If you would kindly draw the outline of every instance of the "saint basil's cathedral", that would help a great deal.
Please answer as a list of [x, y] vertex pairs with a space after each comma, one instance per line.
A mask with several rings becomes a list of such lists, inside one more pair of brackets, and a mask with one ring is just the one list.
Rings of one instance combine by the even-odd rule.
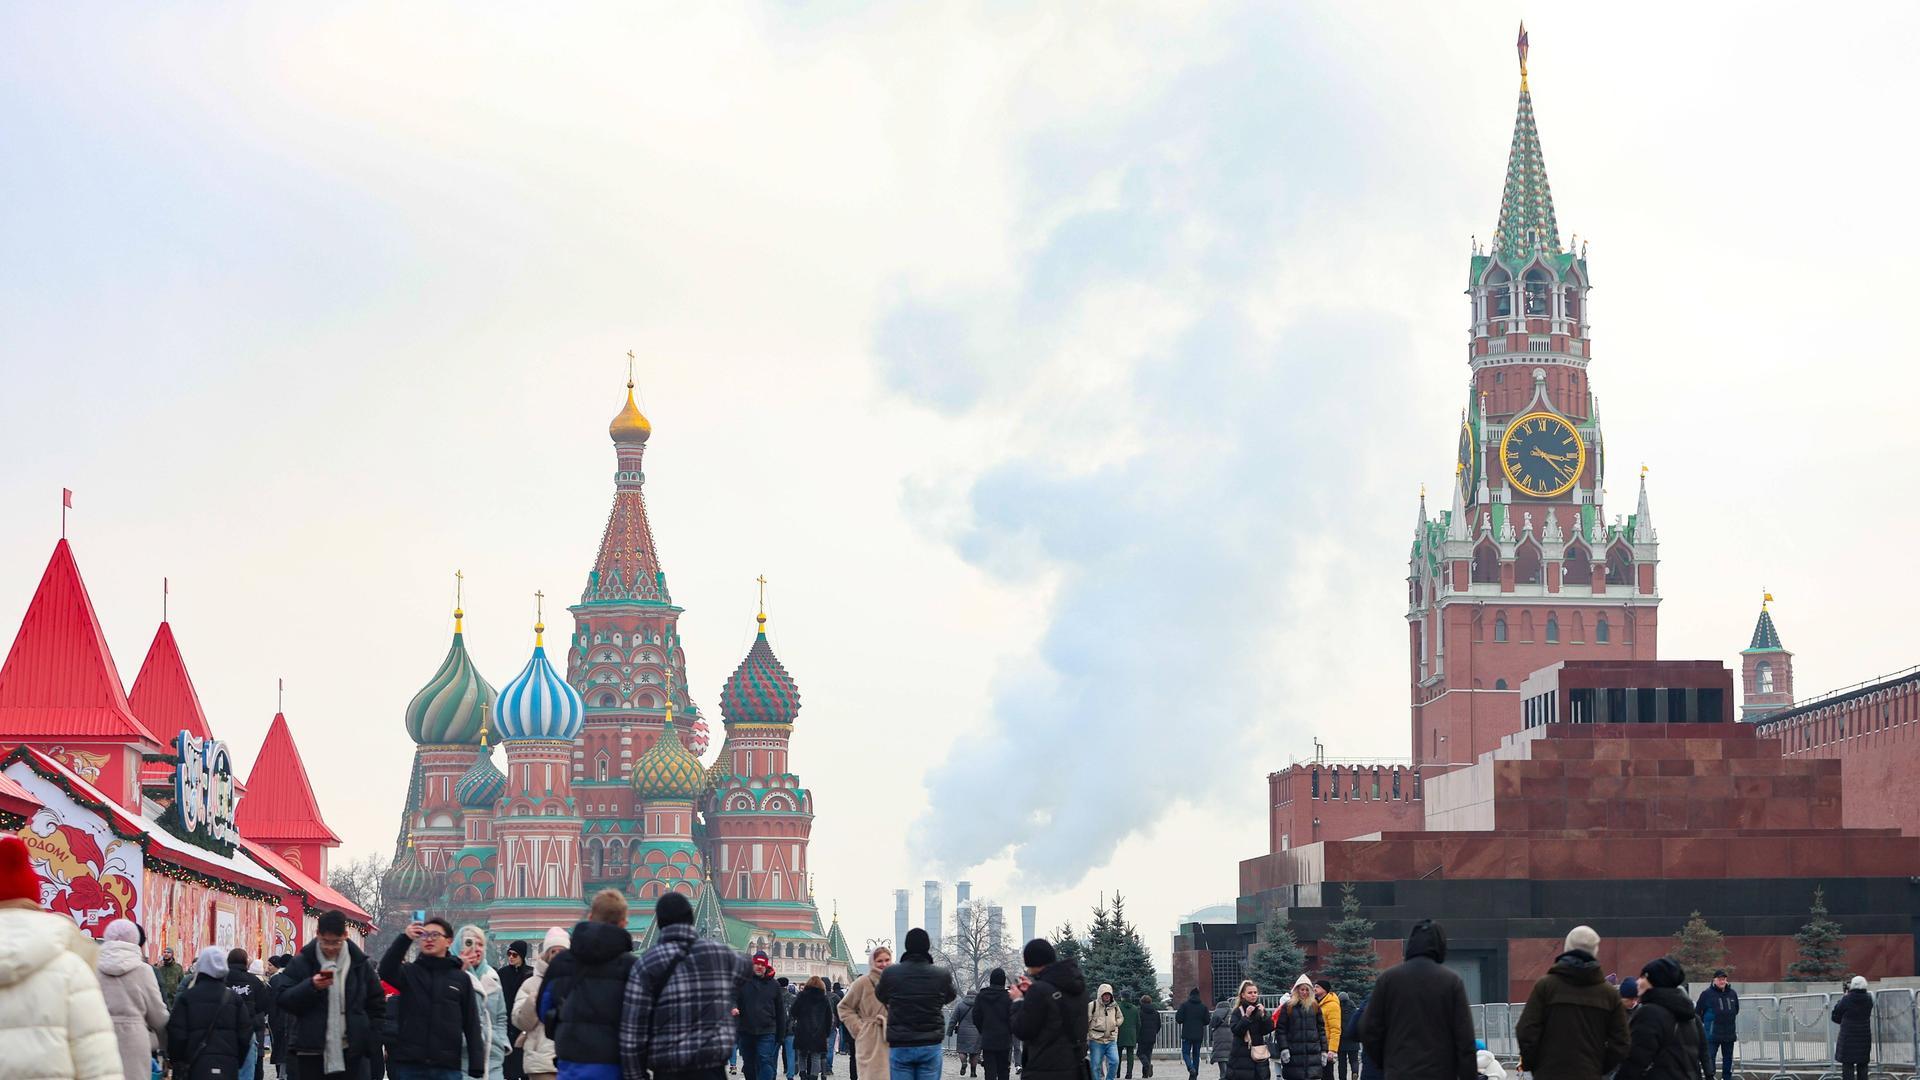
[[[587, 897], [607, 887], [623, 891], [631, 902], [630, 930], [650, 938], [654, 900], [673, 889], [693, 900], [698, 931], [744, 950], [764, 949], [784, 975], [850, 979], [852, 959], [837, 919], [825, 926], [813, 898], [806, 851], [815, 807], [787, 760], [799, 703], [798, 686], [770, 648], [763, 603], [756, 639], [720, 691], [723, 743], [711, 767], [700, 764], [710, 730], [688, 689], [683, 638], [647, 513], [642, 462], [653, 428], [635, 404], [631, 379], [626, 402], [609, 426], [616, 462], [612, 508], [578, 603], [568, 609], [565, 675], [556, 670], [546, 651], [544, 618], [535, 624], [532, 654], [521, 671], [497, 691], [477, 670], [462, 640], [463, 610], [456, 604], [452, 642], [444, 660], [405, 710], [406, 729], [417, 746], [395, 857], [385, 882], [386, 923], [419, 908], [488, 927], [496, 941], [530, 938], [579, 920]], [[495, 762], [495, 748], [504, 748], [505, 771]]]

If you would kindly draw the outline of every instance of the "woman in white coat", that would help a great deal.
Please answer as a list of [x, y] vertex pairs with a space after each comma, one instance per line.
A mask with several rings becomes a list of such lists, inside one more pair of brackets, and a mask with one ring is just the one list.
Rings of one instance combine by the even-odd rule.
[[151, 1080], [153, 1056], [158, 1038], [164, 1033], [169, 1017], [153, 968], [146, 961], [139, 947], [140, 930], [128, 919], [117, 919], [108, 925], [98, 950], [96, 969], [106, 1006], [112, 1019], [125, 1080]]
[[460, 958], [465, 966], [479, 998], [479, 1010], [483, 1032], [488, 1042], [488, 1080], [504, 1080], [504, 1061], [510, 1050], [506, 1002], [498, 973], [485, 960], [487, 941], [486, 933], [474, 925], [465, 925], [456, 932]]
[[40, 882], [30, 865], [26, 846], [15, 836], [0, 837], [0, 1080], [123, 1080], [118, 1042], [94, 969], [92, 943], [69, 918], [44, 912], [39, 905]]

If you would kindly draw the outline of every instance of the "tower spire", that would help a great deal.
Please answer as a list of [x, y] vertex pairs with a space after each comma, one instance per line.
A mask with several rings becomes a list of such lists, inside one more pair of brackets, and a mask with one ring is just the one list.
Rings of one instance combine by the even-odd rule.
[[456, 569], [455, 575], [456, 579], [456, 605], [453, 613], [455, 620], [455, 635], [462, 634], [463, 606], [463, 584], [464, 576], [461, 570]]
[[756, 577], [758, 588], [758, 612], [756, 618], [759, 636], [765, 638], [767, 617], [765, 609], [765, 587], [768, 582], [766, 576], [762, 574]]
[[1514, 266], [1537, 254], [1558, 255], [1562, 250], [1527, 79], [1528, 35], [1522, 22], [1517, 45], [1521, 69], [1521, 82], [1515, 123], [1495, 239], [1496, 249], [1493, 253]]

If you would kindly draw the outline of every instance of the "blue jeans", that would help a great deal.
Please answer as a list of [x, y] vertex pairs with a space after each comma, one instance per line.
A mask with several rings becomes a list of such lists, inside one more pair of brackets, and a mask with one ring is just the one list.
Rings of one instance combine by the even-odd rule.
[[839, 1038], [839, 1028], [836, 1021], [834, 1025], [830, 1030], [826, 1041], [825, 1062], [825, 1071], [830, 1074], [832, 1070], [836, 1044]]
[[[1113, 1080], [1118, 1076], [1119, 1058], [1117, 1043], [1089, 1042], [1089, 1048], [1091, 1068], [1093, 1080]], [[1102, 1071], [1104, 1061], [1105, 1072]]]
[[1198, 1074], [1201, 1060], [1201, 1044], [1196, 1041], [1182, 1039], [1181, 1044], [1182, 1061], [1190, 1074]]
[[410, 1063], [396, 1063], [390, 1062], [387, 1067], [388, 1080], [465, 1080], [463, 1069], [458, 1068], [443, 1068]]
[[249, 1039], [245, 1056], [241, 1065], [237, 1080], [253, 1080], [259, 1053], [259, 1042], [257, 1036]]
[[889, 1048], [889, 1068], [890, 1080], [940, 1080], [943, 1055], [942, 1047], [939, 1043], [923, 1046], [895, 1047]]
[[796, 1039], [795, 1035], [789, 1034], [783, 1037], [782, 1051], [785, 1075], [788, 1080], [792, 1080], [797, 1074]]
[[744, 1061], [743, 1075], [749, 1080], [773, 1080], [776, 1071], [779, 1040], [773, 1032], [761, 1034], [746, 1034], [742, 1036], [741, 1048]]

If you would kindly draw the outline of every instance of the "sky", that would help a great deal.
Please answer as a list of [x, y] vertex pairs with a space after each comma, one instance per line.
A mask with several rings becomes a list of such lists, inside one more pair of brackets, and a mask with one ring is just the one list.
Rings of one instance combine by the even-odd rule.
[[1406, 756], [1405, 560], [1421, 484], [1446, 491], [1465, 380], [1465, 258], [1493, 229], [1516, 102], [1515, 21], [1529, 19], [1533, 100], [1561, 227], [1591, 245], [1595, 388], [1615, 459], [1646, 463], [1661, 547], [1662, 657], [1732, 659], [1748, 638], [1764, 587], [1807, 694], [1913, 664], [1906, 598], [1885, 577], [1892, 542], [1920, 528], [1911, 482], [1920, 369], [1895, 317], [1917, 288], [1907, 109], [1920, 85], [1907, 53], [1920, 13], [1906, 5], [927, 4], [145, 5], [102, 19], [47, 5], [0, 10], [0, 243], [0, 624], [10, 634], [58, 537], [60, 488], [76, 491], [68, 530], [125, 683], [137, 672], [171, 581], [171, 619], [215, 731], [249, 764], [274, 712], [276, 682], [344, 858], [392, 849], [410, 756], [401, 711], [447, 649], [455, 569], [465, 572], [469, 649], [496, 685], [529, 654], [535, 590], [565, 604], [585, 582], [612, 494], [606, 423], [620, 405], [629, 348], [647, 416], [649, 509], [687, 642], [695, 699], [717, 720], [718, 688], [752, 641], [756, 575], [766, 574], [772, 643], [803, 692], [792, 761], [816, 797], [811, 866], [853, 942], [892, 935], [892, 889], [942, 877], [1058, 924], [1117, 891], [1163, 964], [1179, 916], [1236, 895], [1236, 861], [1265, 852], [1265, 774], [1325, 744], [1335, 759]]

